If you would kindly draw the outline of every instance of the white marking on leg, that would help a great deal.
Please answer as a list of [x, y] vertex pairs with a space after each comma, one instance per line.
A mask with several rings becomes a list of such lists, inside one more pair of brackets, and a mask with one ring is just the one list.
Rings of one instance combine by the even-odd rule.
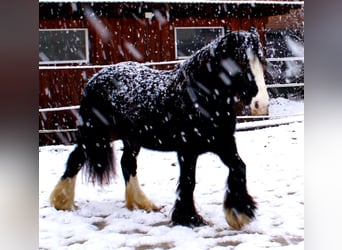
[[141, 189], [138, 180], [137, 176], [132, 177], [131, 175], [128, 182], [127, 181], [126, 190], [126, 207], [131, 210], [135, 209], [136, 207], [140, 209], [142, 209], [146, 211], [158, 211], [160, 210], [154, 203], [150, 201]]
[[61, 210], [71, 210], [75, 208], [74, 204], [75, 186], [76, 180], [76, 176], [72, 177], [74, 178], [68, 178], [62, 179], [58, 182], [50, 196], [50, 202], [56, 209]]
[[256, 83], [258, 87], [258, 91], [257, 95], [253, 98], [251, 103], [250, 105], [251, 111], [251, 115], [268, 115], [268, 106], [269, 98], [266, 85], [265, 82], [263, 68], [261, 63], [259, 59], [255, 56], [249, 59], [251, 70], [254, 76]]
[[240, 213], [234, 209], [224, 209], [225, 218], [230, 227], [235, 230], [239, 230], [245, 225], [250, 223], [251, 219], [246, 214], [242, 213]]

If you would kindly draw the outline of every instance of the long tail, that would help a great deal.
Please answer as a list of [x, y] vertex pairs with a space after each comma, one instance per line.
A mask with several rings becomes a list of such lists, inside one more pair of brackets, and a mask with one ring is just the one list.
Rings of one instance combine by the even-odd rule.
[[109, 184], [111, 180], [115, 175], [114, 154], [114, 150], [113, 146], [110, 141], [109, 133], [103, 129], [88, 128], [80, 127], [79, 129], [82, 136], [79, 141], [79, 144], [82, 148], [85, 154], [85, 173], [88, 178], [89, 182], [97, 183], [101, 185], [105, 184]]
[[100, 113], [105, 109], [95, 109], [94, 106], [88, 105], [84, 101], [81, 105], [80, 113], [83, 120], [83, 125], [79, 127], [79, 134], [78, 143], [82, 148], [85, 155], [85, 173], [89, 181], [102, 185], [105, 184], [109, 184], [111, 180], [116, 174], [115, 169], [114, 147], [111, 143], [110, 129], [110, 125], [108, 121], [104, 121], [105, 117], [109, 117], [104, 112]]

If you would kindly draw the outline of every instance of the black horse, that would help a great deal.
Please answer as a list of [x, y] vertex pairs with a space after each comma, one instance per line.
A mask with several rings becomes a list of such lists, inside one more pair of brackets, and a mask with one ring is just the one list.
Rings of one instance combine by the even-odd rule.
[[74, 195], [76, 175], [84, 165], [91, 181], [103, 184], [108, 183], [115, 173], [112, 141], [121, 139], [124, 146], [121, 165], [126, 186], [126, 206], [130, 209], [138, 208], [150, 211], [159, 209], [146, 196], [140, 188], [137, 176], [137, 157], [141, 147], [163, 151], [176, 151], [178, 155], [180, 174], [177, 190], [178, 194], [171, 217], [172, 225], [199, 226], [206, 223], [198, 213], [194, 205], [193, 196], [195, 185], [195, 177], [196, 161], [199, 155], [208, 152], [215, 152], [229, 169], [229, 175], [224, 200], [224, 212], [227, 221], [232, 228], [239, 229], [255, 217], [256, 204], [248, 193], [246, 185], [246, 167], [238, 154], [234, 136], [236, 121], [234, 103], [241, 99], [247, 105], [251, 103], [252, 98], [256, 96], [258, 89], [255, 77], [256, 68], [263, 67], [264, 59], [258, 33], [254, 27], [249, 31], [227, 31], [226, 35], [217, 39], [171, 70], [165, 71], [152, 69], [135, 62], [124, 62], [104, 68], [89, 80], [83, 91], [80, 108], [81, 123], [78, 130], [78, 142], [68, 159], [64, 173], [51, 195], [51, 203], [57, 209], [69, 210], [74, 208]]

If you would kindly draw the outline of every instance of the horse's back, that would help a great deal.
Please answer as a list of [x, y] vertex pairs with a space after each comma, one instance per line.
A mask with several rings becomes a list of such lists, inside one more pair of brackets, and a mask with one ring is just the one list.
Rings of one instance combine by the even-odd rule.
[[126, 103], [130, 105], [134, 102], [138, 105], [139, 102], [142, 105], [144, 101], [152, 101], [156, 98], [162, 95], [165, 95], [167, 90], [174, 82], [174, 73], [170, 71], [155, 70], [136, 62], [123, 62], [106, 67], [89, 80], [85, 88], [88, 93], [91, 92], [98, 95], [102, 95], [102, 97], [111, 101], [114, 106], [121, 98], [120, 104], [122, 105]]
[[175, 102], [174, 98], [179, 98], [179, 95], [175, 94], [175, 79], [177, 74], [176, 70], [166, 71], [168, 70], [156, 70], [135, 62], [124, 62], [106, 67], [93, 76], [88, 82], [84, 89], [82, 97], [80, 113], [83, 120], [97, 127], [109, 126], [120, 131], [144, 129], [151, 124], [165, 119], [166, 115], [170, 110], [170, 106], [174, 106]]

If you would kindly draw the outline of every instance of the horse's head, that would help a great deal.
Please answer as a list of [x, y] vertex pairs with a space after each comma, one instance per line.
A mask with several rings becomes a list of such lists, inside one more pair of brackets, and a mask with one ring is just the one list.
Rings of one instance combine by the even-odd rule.
[[[180, 74], [179, 78], [184, 78], [187, 83], [190, 98], [195, 103], [202, 101], [207, 103], [207, 100], [228, 100], [239, 98], [246, 105], [250, 105], [251, 114], [266, 114], [268, 110], [268, 99], [266, 87], [263, 74], [264, 70], [265, 61], [262, 48], [257, 30], [253, 27], [248, 31], [236, 31], [232, 32], [228, 30], [224, 36], [217, 39], [198, 51], [188, 59], [178, 66]], [[226, 101], [229, 105], [235, 102]]]
[[224, 37], [222, 37], [217, 45], [215, 52], [216, 57], [220, 59], [218, 63], [221, 67], [219, 74], [220, 81], [224, 84], [231, 86], [234, 96], [241, 98], [245, 105], [249, 105], [258, 92], [258, 87], [265, 86], [263, 75], [263, 66], [264, 60], [261, 43], [256, 29], [252, 27], [249, 32], [245, 31], [233, 31], [235, 32], [228, 31]]

